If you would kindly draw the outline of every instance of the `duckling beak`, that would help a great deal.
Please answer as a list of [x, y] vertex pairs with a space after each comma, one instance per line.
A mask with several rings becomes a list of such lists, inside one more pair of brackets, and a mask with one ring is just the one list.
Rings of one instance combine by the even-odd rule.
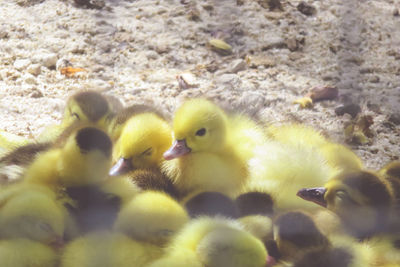
[[121, 158], [120, 158], [114, 166], [110, 169], [109, 174], [111, 176], [116, 176], [124, 174], [134, 169], [132, 163], [131, 159]]
[[191, 152], [191, 149], [187, 146], [186, 141], [185, 139], [181, 140], [176, 140], [172, 145], [163, 155], [164, 159], [167, 160], [172, 160], [172, 159], [180, 157], [187, 154]]
[[297, 196], [305, 200], [313, 202], [321, 206], [326, 208], [327, 207], [327, 203], [325, 199], [324, 198], [326, 192], [326, 188], [322, 187], [318, 187], [314, 188], [304, 188], [300, 190], [297, 192]]

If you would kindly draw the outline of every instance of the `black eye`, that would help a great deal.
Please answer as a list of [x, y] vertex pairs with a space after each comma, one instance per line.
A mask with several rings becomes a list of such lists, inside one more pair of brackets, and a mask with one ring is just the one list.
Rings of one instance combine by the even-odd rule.
[[143, 152], [141, 154], [146, 156], [150, 156], [152, 153], [152, 148], [149, 148], [147, 149]]
[[196, 132], [197, 137], [198, 136], [204, 136], [206, 133], [206, 129], [204, 128], [202, 128], [200, 129]]
[[74, 113], [71, 114], [71, 116], [73, 116], [77, 118], [79, 121], [80, 119], [80, 118], [78, 114], [74, 112]]

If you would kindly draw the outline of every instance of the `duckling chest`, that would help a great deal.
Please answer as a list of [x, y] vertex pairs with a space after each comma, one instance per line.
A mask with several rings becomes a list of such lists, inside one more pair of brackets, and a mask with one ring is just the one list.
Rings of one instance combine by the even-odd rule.
[[199, 153], [179, 159], [177, 163], [180, 172], [176, 180], [176, 185], [184, 192], [189, 193], [196, 190], [215, 191], [231, 195], [235, 195], [241, 188], [248, 178], [248, 172], [247, 165], [243, 162], [232, 157], [225, 157], [217, 155], [204, 153]]

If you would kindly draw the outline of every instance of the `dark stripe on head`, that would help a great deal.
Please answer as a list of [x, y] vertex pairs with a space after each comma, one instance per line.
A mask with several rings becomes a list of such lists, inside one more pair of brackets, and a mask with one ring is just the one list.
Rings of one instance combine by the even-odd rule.
[[299, 212], [287, 212], [287, 213], [280, 215], [275, 221], [274, 225], [278, 227], [279, 232], [277, 233], [282, 241], [287, 241], [300, 248], [315, 247], [324, 246], [328, 244], [328, 240], [326, 238], [319, 230], [312, 219], [308, 216], [303, 213]]
[[262, 215], [267, 216], [272, 215], [273, 211], [273, 201], [270, 195], [266, 193], [260, 192], [248, 192], [241, 195], [237, 197], [235, 201], [238, 208], [240, 217], [251, 215]]
[[76, 136], [76, 141], [79, 148], [84, 153], [94, 150], [99, 150], [104, 153], [105, 156], [110, 157], [112, 148], [112, 143], [110, 139], [107, 134], [100, 130], [96, 128], [91, 127], [87, 127], [79, 130]]
[[178, 193], [175, 187], [170, 179], [165, 175], [157, 169], [136, 169], [130, 176], [132, 180], [139, 187], [144, 190], [152, 190], [165, 192], [174, 198], [178, 199]]
[[378, 177], [371, 173], [363, 171], [358, 172], [350, 173], [344, 176], [343, 183], [351, 188], [360, 192], [365, 197], [370, 200], [368, 204], [375, 207], [377, 206], [379, 207], [388, 208], [391, 204], [392, 199], [391, 198], [389, 190], [386, 186]]
[[190, 200], [186, 202], [185, 206], [188, 212], [191, 217], [195, 217], [204, 215], [207, 216], [214, 216], [219, 215], [231, 218], [237, 218], [237, 210], [234, 202], [228, 197], [221, 193], [217, 192], [205, 192], [198, 194], [190, 199]]
[[298, 261], [292, 267], [349, 267], [353, 259], [353, 256], [343, 248], [335, 248], [333, 249], [323, 249], [315, 251], [310, 252], [306, 254]]
[[72, 96], [72, 99], [76, 101], [76, 102], [79, 106], [84, 114], [87, 116], [90, 121], [95, 122], [97, 121], [106, 114], [109, 110], [108, 103], [105, 97], [100, 94], [100, 93], [93, 91], [86, 91], [84, 92], [80, 92]]
[[136, 104], [125, 108], [119, 112], [118, 113], [114, 119], [116, 123], [116, 125], [122, 124], [125, 122], [134, 115], [136, 115], [144, 113], [153, 113], [160, 117], [160, 118], [165, 119], [165, 117], [160, 111], [155, 108], [151, 106], [140, 104]]

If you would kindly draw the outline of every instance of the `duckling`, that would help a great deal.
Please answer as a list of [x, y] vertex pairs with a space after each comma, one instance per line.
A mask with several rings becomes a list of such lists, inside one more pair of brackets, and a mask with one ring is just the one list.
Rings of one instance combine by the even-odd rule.
[[15, 184], [0, 191], [0, 238], [26, 238], [47, 244], [62, 239], [64, 233], [66, 217], [66, 212], [61, 203], [56, 200], [56, 195], [50, 190], [42, 186], [32, 185], [25, 185]]
[[172, 266], [207, 266], [212, 267], [227, 266], [240, 267], [265, 266], [267, 257], [267, 253], [262, 242], [244, 230], [239, 223], [226, 219], [205, 217], [193, 220], [173, 239], [171, 243], [166, 249], [166, 254], [160, 259], [149, 265], [150, 267], [163, 266], [167, 267]]
[[324, 187], [309, 188], [305, 188], [298, 191], [297, 195], [305, 200], [313, 202], [333, 212], [339, 217], [346, 232], [356, 238], [362, 240], [386, 231], [391, 222], [393, 204], [394, 202], [392, 191], [388, 182], [383, 179], [378, 175], [369, 171], [358, 171], [356, 172], [342, 173], [328, 181]]
[[193, 99], [186, 102], [176, 111], [173, 122], [173, 126], [175, 141], [168, 151], [164, 152], [164, 158], [168, 161], [163, 164], [163, 171], [171, 178], [178, 189], [184, 195], [197, 191], [215, 191], [231, 196], [238, 194], [248, 179], [249, 175], [246, 161], [251, 158], [255, 146], [264, 140], [264, 134], [254, 122], [243, 116], [229, 116], [220, 108], [211, 102], [204, 99]]
[[67, 137], [64, 145], [49, 150], [39, 156], [28, 168], [24, 176], [24, 183], [45, 185], [53, 190], [58, 194], [60, 198], [65, 200], [65, 204], [78, 223], [79, 228], [82, 233], [98, 229], [110, 228], [116, 217], [121, 204], [129, 199], [129, 195], [134, 196], [139, 191], [135, 185], [130, 186], [128, 181], [122, 179], [118, 179], [108, 182], [108, 173], [111, 163], [111, 156], [112, 144], [110, 138], [104, 132], [97, 128], [84, 126], [78, 128]]
[[51, 149], [40, 155], [28, 168], [25, 174], [24, 182], [42, 184], [55, 188], [62, 186], [67, 187], [82, 186], [95, 184], [107, 179], [109, 170], [111, 163], [111, 156], [112, 144], [110, 139], [104, 132], [97, 128], [93, 127], [80, 127], [66, 139], [65, 143], [62, 147]]
[[185, 210], [174, 200], [164, 193], [158, 192], [146, 191], [134, 197], [130, 202], [123, 206], [113, 227], [113, 231], [95, 231], [76, 239], [67, 246], [62, 257], [62, 267], [71, 267], [75, 266], [86, 267], [92, 266], [105, 267], [140, 267], [162, 256], [162, 246], [166, 244], [176, 231], [178, 231], [189, 219]]
[[105, 129], [107, 124], [106, 120], [107, 116], [111, 113], [110, 106], [107, 100], [103, 95], [98, 92], [94, 91], [82, 91], [73, 95], [68, 99], [64, 112], [63, 119], [60, 125], [55, 125], [47, 127], [39, 136], [35, 141], [42, 142], [49, 142], [53, 141], [63, 132], [65, 128], [76, 123], [89, 122], [97, 125]]
[[0, 193], [0, 266], [19, 266], [34, 267], [38, 266], [47, 267], [56, 267], [58, 262], [58, 249], [62, 246], [68, 224], [67, 213], [63, 206], [58, 202], [54, 193], [46, 187], [34, 185], [16, 184], [2, 189]]
[[171, 237], [189, 221], [189, 217], [185, 209], [175, 200], [166, 194], [161, 192], [153, 191], [144, 191], [133, 198], [130, 202], [123, 206], [119, 213], [114, 226], [114, 230], [121, 232], [136, 240], [143, 242], [151, 243], [155, 245], [161, 246], [167, 243]]
[[113, 153], [113, 157], [116, 163], [110, 171], [110, 175], [114, 176], [124, 174], [135, 169], [158, 168], [163, 160], [163, 154], [168, 148], [172, 142], [172, 132], [167, 122], [154, 113], [145, 112], [131, 117], [124, 125], [123, 129], [119, 138], [115, 145]]

